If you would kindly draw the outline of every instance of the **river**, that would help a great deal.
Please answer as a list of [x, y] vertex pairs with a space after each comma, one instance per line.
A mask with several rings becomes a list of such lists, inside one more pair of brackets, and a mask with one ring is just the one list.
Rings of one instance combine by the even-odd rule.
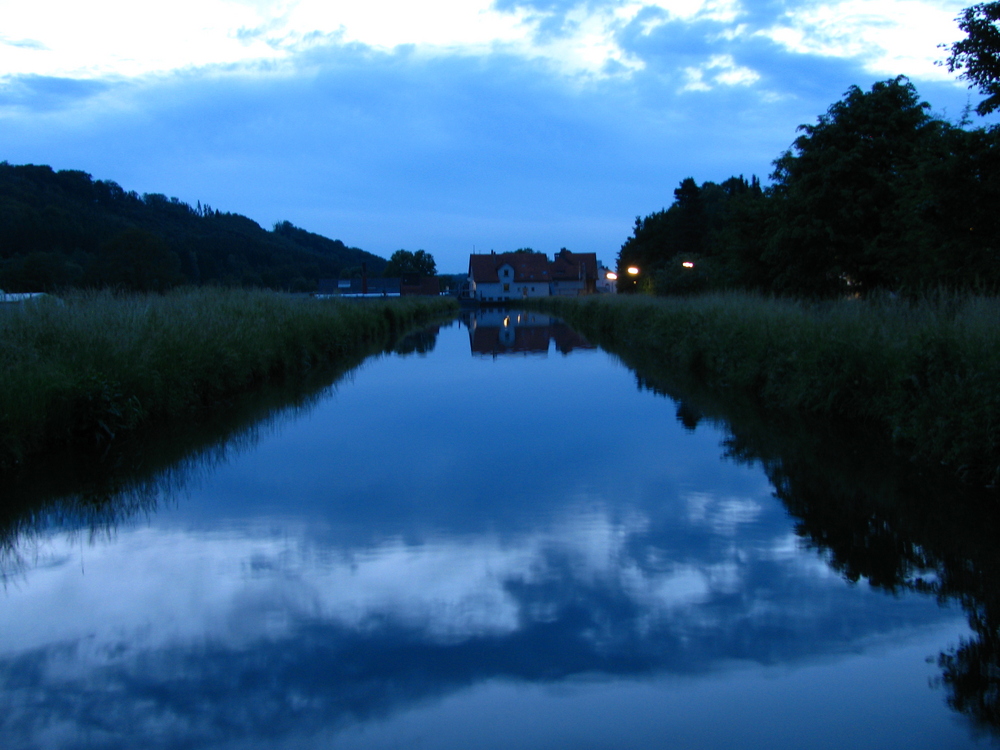
[[[964, 599], [940, 582], [960, 566], [924, 538], [901, 539], [897, 529], [916, 525], [885, 511], [899, 557], [872, 563], [882, 533], [837, 530], [834, 512], [788, 495], [807, 482], [787, 457], [784, 463], [738, 446], [726, 422], [663, 395], [614, 357], [541, 314], [502, 310], [442, 325], [369, 360], [335, 384], [220, 443], [98, 501], [88, 502], [88, 488], [20, 515], [5, 534], [0, 615], [0, 746], [7, 748], [655, 748], [965, 748], [991, 745], [990, 722], [947, 679], [941, 658], [977, 641], [967, 615], [984, 604], [970, 583]], [[847, 550], [834, 539], [875, 534]], [[849, 511], [872, 520], [881, 511], [864, 508]]]

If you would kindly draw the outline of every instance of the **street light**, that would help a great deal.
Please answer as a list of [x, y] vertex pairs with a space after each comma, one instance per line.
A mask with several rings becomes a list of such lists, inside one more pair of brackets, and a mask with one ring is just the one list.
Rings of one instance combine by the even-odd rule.
[[610, 271], [606, 273], [606, 279], [610, 281], [616, 281], [618, 278], [617, 274], [613, 272]]
[[694, 263], [690, 261], [684, 261], [683, 263], [682, 261], [682, 266], [689, 269], [694, 267]]
[[635, 266], [629, 266], [627, 269], [627, 273], [632, 276], [635, 276], [639, 274], [639, 268]]

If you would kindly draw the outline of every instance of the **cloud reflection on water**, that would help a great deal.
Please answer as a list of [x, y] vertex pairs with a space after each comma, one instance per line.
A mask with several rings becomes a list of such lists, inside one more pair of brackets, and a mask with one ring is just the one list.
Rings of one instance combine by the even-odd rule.
[[[958, 628], [960, 617], [923, 596], [892, 597], [846, 582], [793, 534], [787, 514], [755, 469], [718, 461], [719, 433], [706, 423], [691, 435], [673, 420], [673, 406], [633, 387], [630, 375], [594, 351], [574, 361], [561, 357], [493, 361], [470, 357], [465, 331], [446, 328], [430, 356], [378, 360], [301, 419], [263, 437], [254, 450], [212, 470], [179, 506], [92, 538], [57, 528], [38, 533], [19, 577], [9, 583], [0, 615], [0, 692], [10, 710], [0, 718], [0, 736], [12, 746], [170, 746], [257, 744], [381, 723], [506, 685], [567, 691], [580, 681], [604, 684], [707, 680], [720, 695], [748, 664], [784, 673], [842, 661], [881, 642], [920, 642], [929, 629]], [[482, 428], [468, 419], [469, 405], [507, 389], [535, 409], [538, 424], [558, 424], [558, 432], [505, 433], [492, 416]], [[469, 477], [453, 468], [475, 466], [477, 478], [505, 477], [515, 445], [521, 483], [471, 491]], [[362, 470], [389, 452], [398, 464], [373, 484]], [[373, 402], [394, 417], [383, 425], [367, 419]], [[914, 680], [882, 676], [912, 699]], [[945, 708], [921, 679], [919, 701]], [[649, 469], [621, 475], [624, 456]], [[726, 717], [740, 711], [737, 697], [718, 708]], [[566, 410], [565, 392], [589, 408]], [[448, 462], [437, 457], [451, 443]]]

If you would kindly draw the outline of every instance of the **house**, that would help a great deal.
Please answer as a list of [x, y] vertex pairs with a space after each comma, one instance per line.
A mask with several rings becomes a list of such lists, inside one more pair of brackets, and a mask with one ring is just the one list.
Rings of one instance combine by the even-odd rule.
[[563, 248], [555, 257], [550, 265], [551, 291], [551, 296], [577, 296], [595, 293], [598, 274], [598, 265], [595, 253], [573, 253]]
[[498, 302], [502, 303], [528, 298], [555, 295], [581, 295], [595, 293], [598, 271], [598, 265], [595, 253], [574, 253], [563, 249], [550, 262], [544, 253], [527, 252], [476, 254], [470, 255], [469, 270], [469, 297], [480, 303]]
[[596, 286], [597, 293], [617, 293], [617, 276], [614, 270], [606, 267], [602, 264], [598, 262], [598, 272]]
[[542, 253], [524, 252], [510, 253], [474, 254], [470, 256], [469, 275], [469, 287], [472, 298], [480, 302], [503, 302], [525, 298], [549, 296], [550, 271], [548, 257]]

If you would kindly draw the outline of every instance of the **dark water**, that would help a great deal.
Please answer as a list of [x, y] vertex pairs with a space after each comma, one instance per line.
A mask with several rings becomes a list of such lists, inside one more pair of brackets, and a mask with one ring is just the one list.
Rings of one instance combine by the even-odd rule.
[[[3, 547], [4, 587], [0, 609], [0, 748], [198, 747], [451, 748], [959, 748], [989, 745], [995, 680], [970, 673], [990, 668], [991, 627], [989, 554], [947, 547], [958, 532], [935, 534], [949, 523], [869, 502], [843, 471], [813, 467], [733, 433], [704, 410], [638, 386], [635, 373], [563, 326], [515, 312], [412, 336], [396, 353], [371, 359], [328, 392], [168, 471], [138, 480], [117, 500], [88, 500], [85, 492], [10, 520]], [[792, 439], [802, 453], [822, 461], [824, 449]], [[851, 507], [828, 507], [822, 497], [847, 493]], [[973, 517], [971, 535], [989, 532]]]

